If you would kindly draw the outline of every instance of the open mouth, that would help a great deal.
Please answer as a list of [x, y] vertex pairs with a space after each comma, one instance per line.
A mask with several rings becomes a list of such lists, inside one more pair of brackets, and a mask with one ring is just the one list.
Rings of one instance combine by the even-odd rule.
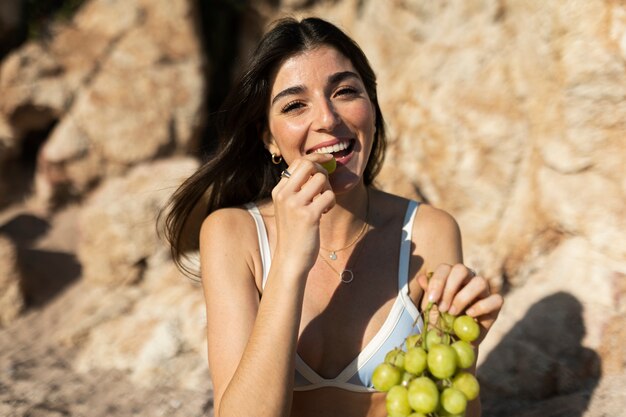
[[335, 144], [318, 148], [309, 152], [312, 153], [329, 153], [333, 155], [336, 160], [342, 159], [350, 154], [354, 149], [355, 139], [351, 139], [349, 140], [343, 140]]

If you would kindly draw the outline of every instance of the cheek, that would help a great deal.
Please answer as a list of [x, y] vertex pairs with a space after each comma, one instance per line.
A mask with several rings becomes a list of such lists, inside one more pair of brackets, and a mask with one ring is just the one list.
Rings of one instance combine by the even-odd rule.
[[307, 126], [305, 122], [296, 118], [290, 120], [270, 121], [269, 127], [272, 134], [280, 147], [291, 146], [300, 142], [300, 138], [307, 130]]
[[368, 103], [360, 103], [352, 106], [347, 113], [351, 123], [352, 124], [367, 133], [369, 132], [373, 132], [375, 127], [374, 114], [372, 106]]

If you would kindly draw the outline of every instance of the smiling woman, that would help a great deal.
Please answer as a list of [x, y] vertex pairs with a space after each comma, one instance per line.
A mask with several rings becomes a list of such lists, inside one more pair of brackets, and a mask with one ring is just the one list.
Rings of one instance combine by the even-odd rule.
[[362, 80], [351, 61], [334, 47], [319, 46], [290, 57], [279, 67], [271, 81], [271, 105], [268, 112], [269, 128], [265, 133], [265, 145], [271, 153], [281, 155], [289, 165], [303, 155], [317, 154], [331, 154], [338, 167], [329, 180], [332, 189], [336, 194], [354, 187], [362, 176], [368, 161], [375, 132], [376, 109], [369, 96]]
[[[200, 247], [201, 277], [206, 301], [209, 366], [212, 374], [216, 416], [386, 416], [385, 395], [373, 389], [372, 372], [394, 346], [400, 346], [409, 334], [421, 331], [420, 312], [429, 302], [437, 302], [441, 311], [464, 312], [477, 320], [481, 331], [475, 345], [476, 349], [501, 309], [502, 297], [490, 294], [487, 282], [462, 264], [460, 232], [455, 221], [446, 212], [383, 192], [371, 185], [382, 164], [385, 146], [384, 120], [377, 100], [375, 75], [359, 46], [335, 26], [317, 18], [280, 20], [262, 39], [247, 68], [219, 112], [219, 145], [215, 154], [172, 196], [166, 219], [166, 234], [181, 268], [186, 250]], [[467, 416], [480, 415], [479, 399], [471, 401]], [[200, 221], [193, 220], [200, 211]]]

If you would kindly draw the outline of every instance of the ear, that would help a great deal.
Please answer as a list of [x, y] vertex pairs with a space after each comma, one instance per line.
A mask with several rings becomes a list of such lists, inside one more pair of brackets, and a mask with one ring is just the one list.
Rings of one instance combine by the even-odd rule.
[[277, 154], [275, 155], [280, 156], [282, 155], [269, 129], [265, 129], [261, 134], [264, 145], [268, 151], [272, 154]]

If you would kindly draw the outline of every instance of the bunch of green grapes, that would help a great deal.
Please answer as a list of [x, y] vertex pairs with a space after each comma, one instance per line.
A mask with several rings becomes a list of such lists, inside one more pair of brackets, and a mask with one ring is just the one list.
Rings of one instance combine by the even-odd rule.
[[477, 379], [467, 369], [473, 366], [476, 358], [474, 349], [471, 343], [478, 338], [480, 331], [478, 324], [472, 317], [465, 315], [457, 317], [447, 313], [439, 313], [434, 323], [429, 323], [430, 313], [434, 304], [429, 304], [423, 313], [425, 333], [409, 335], [405, 340], [405, 349], [398, 347], [388, 352], [384, 362], [377, 366], [373, 374], [373, 383], [375, 388], [386, 393], [386, 408], [389, 417], [449, 417], [464, 416], [468, 402], [479, 396], [479, 385]]

